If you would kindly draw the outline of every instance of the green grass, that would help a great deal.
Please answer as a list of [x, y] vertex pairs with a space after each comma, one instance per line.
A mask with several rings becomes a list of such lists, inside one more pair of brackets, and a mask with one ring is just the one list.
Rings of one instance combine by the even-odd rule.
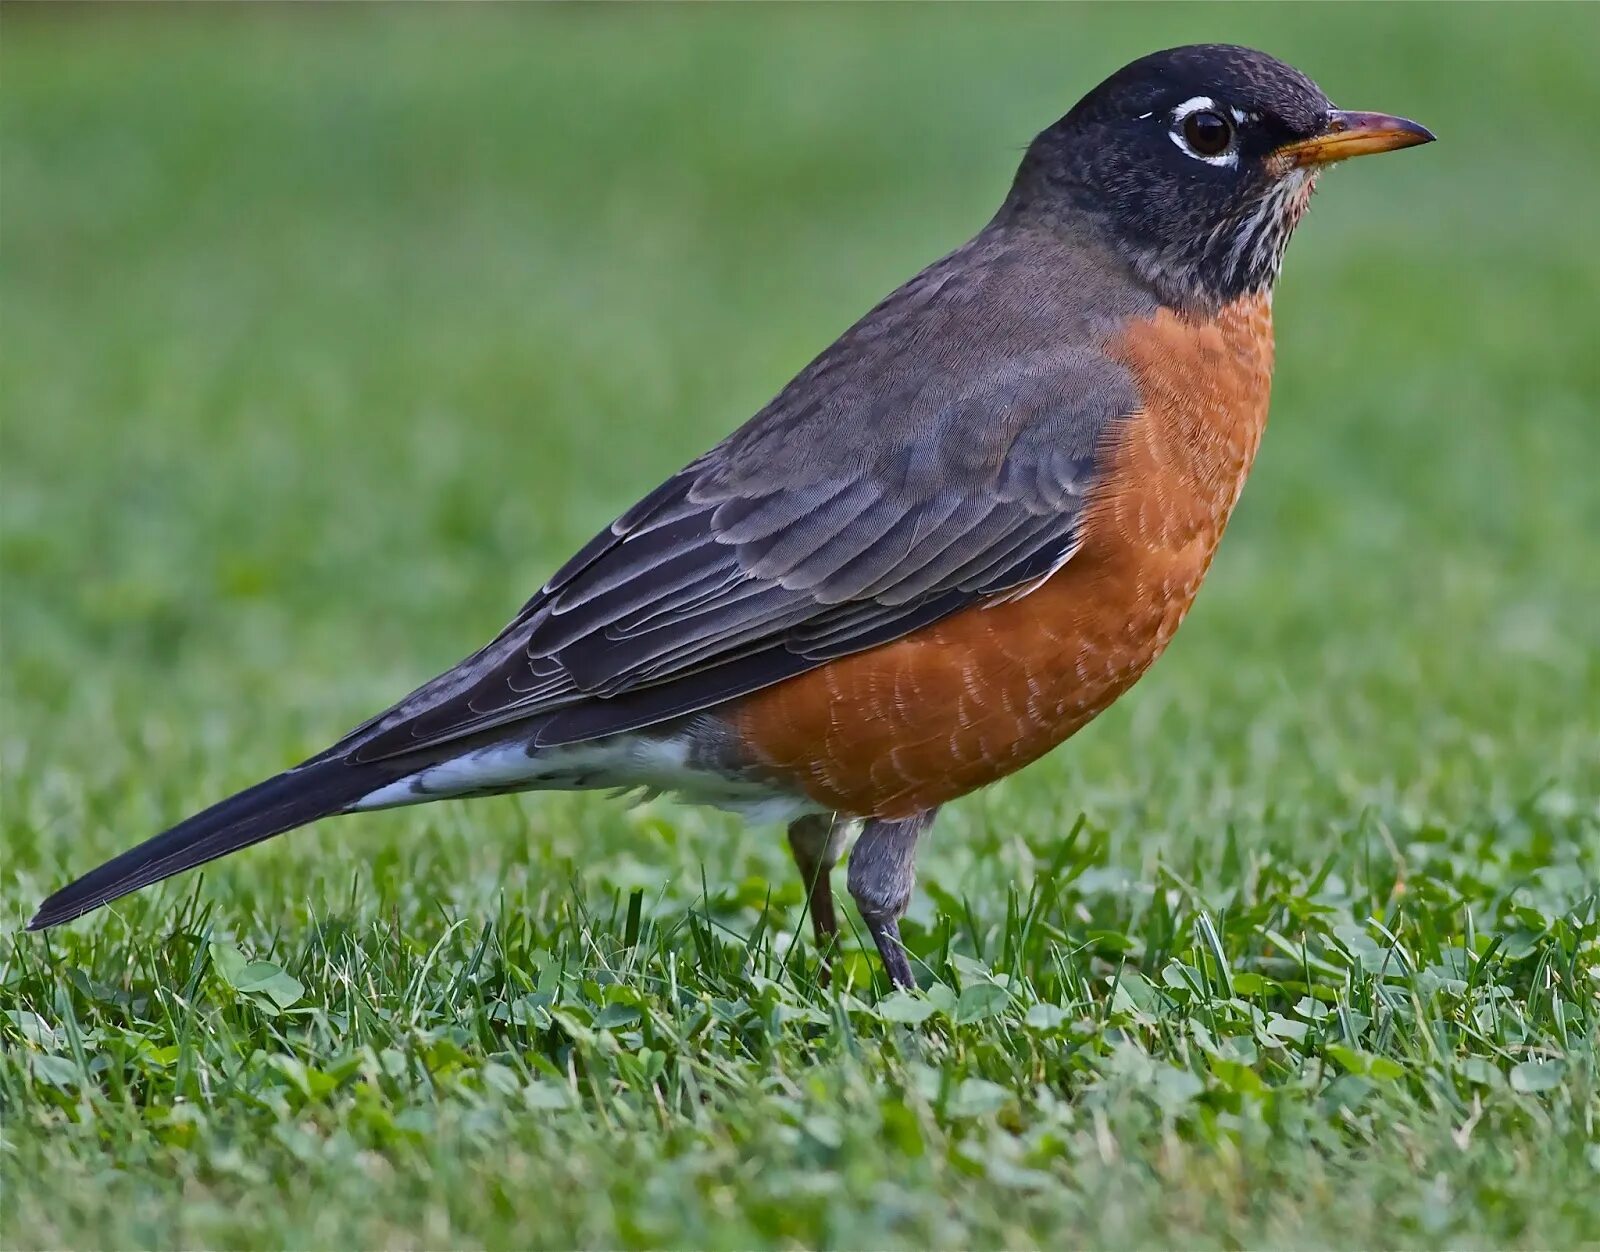
[[[1600, 375], [1594, 345], [1600, 221], [1600, 8], [417, 10], [6, 10], [0, 62], [0, 290], [3, 294], [3, 831], [0, 835], [0, 1242], [3, 1246], [979, 1246], [1592, 1245], [1600, 1230]], [[1439, 145], [1336, 172], [1294, 245], [1280, 290], [1275, 421], [1210, 585], [1170, 654], [1132, 695], [1048, 761], [948, 809], [926, 846], [906, 934], [927, 990], [885, 1000], [853, 932], [833, 991], [819, 991], [782, 835], [662, 801], [631, 809], [595, 796], [524, 797], [342, 819], [263, 846], [43, 937], [17, 933], [45, 892], [182, 815], [301, 757], [480, 642], [578, 542], [751, 411], [870, 302], [984, 221], [1027, 138], [1112, 67], [1154, 46], [1202, 38], [1250, 41], [1305, 66], [1344, 105], [1410, 113], [1438, 129]]]

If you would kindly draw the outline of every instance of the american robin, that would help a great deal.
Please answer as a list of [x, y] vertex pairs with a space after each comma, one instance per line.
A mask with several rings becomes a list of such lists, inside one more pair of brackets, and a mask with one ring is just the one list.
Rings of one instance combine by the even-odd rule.
[[327, 815], [530, 789], [650, 788], [788, 825], [820, 944], [836, 931], [828, 874], [858, 823], [847, 883], [894, 984], [914, 982], [896, 925], [913, 887], [915, 845], [942, 804], [1015, 771], [1056, 746], [1113, 702], [1160, 654], [1190, 607], [1248, 472], [1264, 426], [1272, 368], [1271, 296], [1282, 254], [1327, 164], [1431, 141], [1430, 131], [1401, 117], [1338, 110], [1306, 75], [1259, 51], [1211, 44], [1156, 52], [1116, 72], [1031, 143], [999, 212], [976, 236], [893, 292], [815, 359], [748, 423], [646, 496], [563, 565], [493, 641], [305, 763], [221, 802], [98, 868], [44, 901], [29, 928], [59, 924], [145, 885]]

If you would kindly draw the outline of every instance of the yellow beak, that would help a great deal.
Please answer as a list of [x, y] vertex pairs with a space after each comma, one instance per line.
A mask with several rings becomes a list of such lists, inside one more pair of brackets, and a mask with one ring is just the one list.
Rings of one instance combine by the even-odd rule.
[[1431, 131], [1417, 123], [1404, 118], [1380, 113], [1345, 111], [1333, 111], [1323, 131], [1312, 137], [1285, 145], [1274, 152], [1271, 158], [1285, 169], [1326, 165], [1359, 156], [1391, 151], [1432, 142], [1436, 138]]

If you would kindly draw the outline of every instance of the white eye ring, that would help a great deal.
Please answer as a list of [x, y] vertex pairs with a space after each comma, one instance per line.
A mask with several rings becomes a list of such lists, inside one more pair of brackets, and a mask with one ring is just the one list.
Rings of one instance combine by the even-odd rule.
[[[1169, 139], [1188, 156], [1212, 166], [1228, 168], [1236, 166], [1238, 162], [1236, 138], [1225, 152], [1215, 155], [1205, 155], [1194, 150], [1182, 135], [1183, 121], [1192, 114], [1203, 110], [1220, 112], [1219, 107], [1211, 97], [1200, 96], [1187, 99], [1173, 110], [1171, 127], [1168, 132]], [[1228, 109], [1237, 123], [1243, 120], [1243, 115], [1237, 109]]]

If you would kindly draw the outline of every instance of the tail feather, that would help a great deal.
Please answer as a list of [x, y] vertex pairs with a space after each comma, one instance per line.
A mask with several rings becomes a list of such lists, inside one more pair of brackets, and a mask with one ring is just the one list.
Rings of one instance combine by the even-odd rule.
[[68, 921], [131, 892], [234, 851], [340, 811], [376, 787], [390, 781], [392, 774], [334, 759], [310, 763], [271, 778], [218, 803], [107, 862], [46, 899], [28, 925], [28, 930], [39, 930]]

